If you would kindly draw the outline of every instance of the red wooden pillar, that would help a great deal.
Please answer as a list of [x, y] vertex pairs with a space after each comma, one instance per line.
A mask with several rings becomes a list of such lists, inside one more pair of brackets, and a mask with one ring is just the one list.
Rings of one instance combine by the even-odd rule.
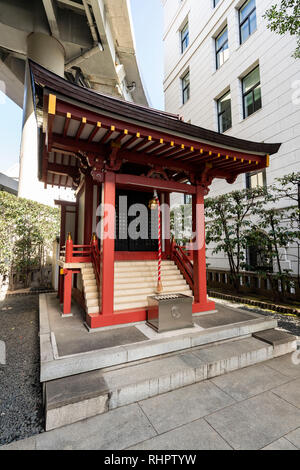
[[214, 303], [207, 300], [207, 290], [206, 267], [205, 236], [204, 198], [205, 189], [198, 185], [196, 187], [196, 192], [193, 196], [192, 203], [193, 225], [193, 231], [195, 235], [192, 246], [193, 248], [193, 261], [194, 283], [194, 302], [193, 313], [210, 310], [213, 310], [215, 306]]
[[64, 281], [63, 268], [59, 268], [59, 279], [58, 294], [60, 302], [60, 304], [63, 304]]
[[63, 314], [66, 315], [70, 315], [71, 313], [71, 305], [72, 285], [72, 270], [67, 270], [66, 274], [64, 276], [64, 282], [63, 303]]
[[101, 265], [102, 269], [102, 308], [101, 312], [103, 316], [112, 315], [114, 308], [114, 268], [115, 234], [115, 205], [116, 183], [115, 173], [109, 171], [105, 173], [102, 197], [102, 204], [104, 204], [104, 208], [102, 234], [102, 254], [101, 252], [102, 261]]
[[[63, 273], [63, 291], [60, 293], [63, 297], [63, 315], [67, 315], [71, 314], [71, 307], [72, 285], [72, 271], [67, 269]], [[71, 263], [73, 254], [73, 242], [71, 237], [71, 233], [69, 233], [66, 241], [65, 256], [65, 263]]]
[[90, 174], [85, 175], [85, 192], [84, 215], [84, 244], [89, 245], [91, 241], [92, 236], [93, 216], [93, 180]]
[[165, 218], [164, 223], [165, 231], [164, 235], [165, 241], [165, 252], [168, 257], [170, 256], [171, 252], [170, 253], [171, 248], [170, 233], [170, 193], [165, 193], [165, 209], [164, 216]]

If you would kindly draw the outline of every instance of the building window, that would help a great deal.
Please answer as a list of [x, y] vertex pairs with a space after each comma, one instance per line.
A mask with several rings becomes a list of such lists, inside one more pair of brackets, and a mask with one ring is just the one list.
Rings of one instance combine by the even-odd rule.
[[256, 15], [256, 7], [255, 0], [247, 0], [240, 9], [239, 12], [240, 34], [240, 43], [243, 44], [250, 35], [255, 31], [257, 26]]
[[184, 194], [184, 203], [185, 205], [193, 203], [192, 202], [192, 195], [188, 194]]
[[265, 170], [248, 173], [246, 175], [246, 188], [249, 189], [253, 189], [261, 187], [266, 187], [267, 183], [266, 178], [266, 170], [264, 169]]
[[181, 40], [181, 53], [183, 53], [187, 48], [189, 44], [189, 25], [187, 21], [186, 23], [180, 32]]
[[219, 133], [223, 133], [230, 128], [231, 128], [232, 124], [231, 107], [231, 95], [230, 91], [224, 95], [217, 101], [218, 115], [218, 127]]
[[244, 118], [249, 116], [258, 110], [262, 107], [261, 90], [260, 77], [260, 73], [259, 66], [258, 66], [242, 79], [243, 102], [243, 106]]
[[219, 2], [221, 0], [213, 0], [213, 7], [215, 8]]
[[218, 70], [222, 64], [227, 60], [229, 56], [228, 41], [228, 30], [227, 25], [222, 31], [216, 38], [215, 40], [216, 54], [216, 67]]
[[188, 71], [182, 78], [181, 80], [182, 82], [182, 101], [184, 105], [189, 99], [190, 97], [190, 75]]
[[[272, 260], [266, 258], [265, 253], [265, 247], [255, 246], [248, 246], [246, 252], [246, 261], [247, 265], [246, 270], [249, 271], [262, 271], [273, 272]], [[270, 245], [270, 252], [272, 251], [272, 247]]]

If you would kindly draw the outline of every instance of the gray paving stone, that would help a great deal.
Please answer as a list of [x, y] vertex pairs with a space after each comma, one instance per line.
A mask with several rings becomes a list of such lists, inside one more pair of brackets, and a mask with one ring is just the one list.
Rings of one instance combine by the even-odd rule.
[[105, 374], [105, 379], [110, 389], [109, 400], [109, 409], [113, 409], [119, 406], [123, 406], [132, 403], [185, 386], [192, 384], [205, 378], [204, 373], [205, 368], [198, 359], [198, 363], [199, 369], [196, 370], [180, 358], [182, 356], [174, 356], [168, 358], [162, 359], [142, 365], [129, 367], [127, 370], [118, 370]]
[[213, 383], [238, 401], [244, 400], [278, 386], [291, 380], [291, 379], [273, 369], [266, 366], [266, 365], [261, 364], [235, 371], [231, 373], [211, 379]]
[[290, 442], [286, 439], [284, 438], [280, 438], [262, 449], [263, 450], [297, 450], [297, 447], [296, 447]]
[[158, 433], [162, 433], [170, 430], [174, 428], [205, 416], [215, 411], [234, 403], [234, 400], [210, 382], [203, 382], [189, 386], [155, 397], [139, 402], [141, 407]]
[[148, 338], [140, 331], [135, 327], [123, 327], [120, 328], [108, 330], [91, 334], [86, 330], [84, 331], [74, 328], [71, 335], [69, 329], [60, 329], [55, 332], [55, 336], [58, 348], [59, 356], [65, 356], [103, 349], [122, 345], [135, 343], [148, 340]]
[[67, 377], [50, 381], [46, 383], [46, 406], [47, 410], [64, 406], [65, 405], [74, 403], [99, 396], [102, 392], [103, 394], [108, 391], [108, 387], [100, 371], [92, 371], [85, 373]]
[[272, 357], [273, 348], [265, 343], [254, 338], [251, 337], [240, 340], [228, 342], [209, 348], [205, 348], [194, 352], [203, 362], [209, 363], [207, 369], [207, 377], [210, 378], [218, 376], [223, 374], [229, 372], [267, 360]]
[[85, 420], [39, 435], [36, 439], [36, 450], [57, 449], [57, 450], [86, 449], [121, 450], [153, 437], [156, 433], [151, 425], [137, 404], [132, 404], [92, 418]]
[[[181, 335], [183, 336], [166, 337], [156, 340], [148, 341], [144, 343], [128, 345], [124, 345], [124, 348], [127, 352], [127, 358], [129, 362], [138, 360], [146, 357], [157, 356], [162, 354], [166, 354], [172, 352], [187, 349], [191, 347], [191, 335]], [[199, 335], [203, 332], [201, 331]]]
[[231, 448], [208, 424], [204, 419], [200, 419], [193, 422], [153, 438], [131, 447], [129, 450], [187, 450], [185, 449], [194, 450], [230, 450]]
[[273, 393], [284, 399], [288, 402], [300, 408], [300, 378], [298, 379], [293, 381], [287, 384], [282, 385], [272, 390]]
[[108, 408], [108, 395], [100, 395], [100, 396], [81, 401], [82, 402], [73, 403], [54, 409], [47, 410], [46, 417], [46, 431], [54, 429], [67, 425], [107, 412]]
[[253, 336], [256, 338], [266, 342], [274, 346], [282, 344], [296, 340], [296, 337], [284, 331], [275, 329], [268, 329], [270, 330], [266, 330], [254, 333]]
[[234, 341], [226, 342], [222, 344], [216, 345], [213, 347], [204, 348], [197, 350], [193, 352], [196, 356], [200, 358], [202, 362], [208, 362], [212, 363], [232, 356], [236, 357], [241, 355], [241, 354], [259, 350], [270, 349], [266, 343], [250, 337]]
[[300, 410], [275, 395], [271, 392], [266, 392], [242, 402], [237, 403], [223, 410], [214, 413], [205, 418], [219, 434], [235, 449], [250, 449], [248, 450], [260, 449], [275, 441], [300, 425]]
[[297, 378], [300, 377], [300, 366], [299, 362], [298, 364], [293, 363], [293, 354], [296, 354], [294, 353], [290, 354], [288, 354], [268, 361], [268, 366], [280, 372], [284, 375], [291, 377]]
[[300, 449], [300, 426], [299, 428], [287, 434], [285, 437], [288, 440], [299, 449]]
[[11, 450], [9, 451], [20, 450], [35, 450], [36, 446], [36, 436], [33, 436], [33, 437], [17, 441], [15, 441], [7, 445], [1, 446], [0, 447], [0, 451]]
[[41, 362], [41, 381], [44, 382], [68, 376], [80, 374], [84, 372], [90, 371], [113, 366], [117, 364], [121, 364], [127, 362], [127, 354], [123, 346], [117, 346], [119, 347], [104, 349], [100, 351], [91, 352], [76, 356], [71, 356], [57, 360], [48, 362]]
[[[186, 361], [182, 360], [182, 355], [174, 356], [163, 358], [136, 365], [128, 365], [128, 368], [118, 369], [105, 373], [104, 376], [106, 383], [109, 389], [119, 388], [153, 378], [159, 377], [168, 376], [186, 368], [190, 368], [193, 369], [192, 365], [188, 365]], [[195, 358], [195, 362], [193, 365], [200, 366], [201, 362], [199, 359]]]
[[228, 308], [222, 306], [219, 312], [211, 314], [204, 315], [199, 317], [194, 320], [198, 325], [205, 329], [219, 326], [233, 324], [255, 319], [256, 317], [255, 315], [244, 312], [239, 310], [235, 310]]

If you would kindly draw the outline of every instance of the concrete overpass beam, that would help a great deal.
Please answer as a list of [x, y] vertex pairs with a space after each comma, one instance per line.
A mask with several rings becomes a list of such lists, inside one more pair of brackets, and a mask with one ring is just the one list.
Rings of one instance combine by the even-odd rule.
[[[44, 199], [45, 194], [42, 183], [38, 182], [38, 132], [36, 119], [33, 106], [33, 99], [29, 69], [27, 63], [25, 75], [23, 115], [23, 126], [21, 142], [20, 159], [19, 190], [18, 196], [40, 201]], [[33, 33], [28, 36], [27, 43], [28, 57], [53, 72], [64, 77], [64, 47], [54, 38], [41, 33]]]
[[53, 37], [59, 39], [59, 31], [57, 23], [57, 13], [55, 5], [53, 1], [54, 0], [43, 0], [43, 3], [47, 18], [51, 32]]

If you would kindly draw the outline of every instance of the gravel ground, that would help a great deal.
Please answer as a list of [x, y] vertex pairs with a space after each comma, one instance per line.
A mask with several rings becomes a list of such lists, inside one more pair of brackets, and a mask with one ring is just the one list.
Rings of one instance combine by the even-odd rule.
[[[278, 320], [278, 326], [279, 328], [287, 331], [294, 335], [299, 337], [300, 339], [300, 318], [295, 316], [288, 315], [275, 312], [273, 313], [271, 312], [258, 309], [255, 308], [254, 311], [252, 308], [251, 310], [262, 315], [267, 316], [272, 316], [273, 318]], [[245, 309], [250, 310], [249, 307], [245, 307]]]
[[6, 365], [0, 365], [0, 445], [4, 444], [40, 433], [44, 430], [44, 421], [42, 401], [42, 388], [39, 381], [39, 350], [38, 327], [38, 295], [11, 297], [4, 301], [0, 302], [0, 339], [6, 343]]
[[263, 310], [258, 308], [243, 304], [235, 303], [214, 298], [210, 298], [218, 304], [223, 304], [230, 307], [234, 308], [238, 308], [244, 310], [262, 315], [271, 317], [278, 320], [278, 328], [282, 329], [289, 332], [294, 335], [300, 337], [300, 317], [280, 313], [267, 310]]

